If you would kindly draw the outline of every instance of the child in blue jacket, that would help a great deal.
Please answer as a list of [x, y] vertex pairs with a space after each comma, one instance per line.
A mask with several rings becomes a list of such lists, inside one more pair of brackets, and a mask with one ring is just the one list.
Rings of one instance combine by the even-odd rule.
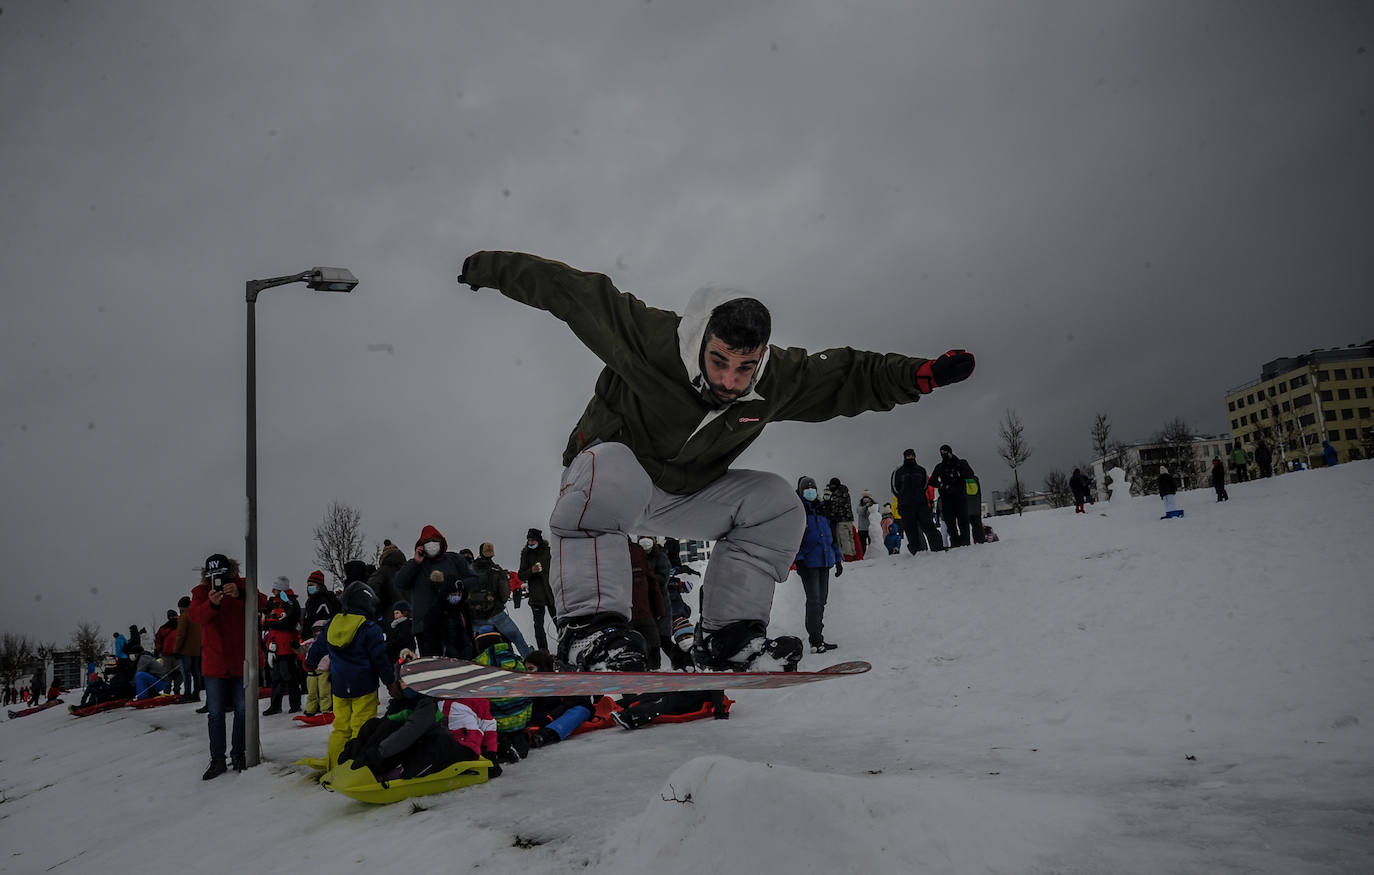
[[345, 744], [356, 736], [365, 723], [376, 716], [379, 703], [379, 685], [386, 684], [394, 696], [400, 695], [394, 669], [387, 657], [382, 629], [373, 619], [377, 610], [377, 597], [363, 580], [353, 580], [346, 586], [342, 600], [342, 612], [331, 617], [328, 626], [315, 640], [306, 656], [306, 670], [314, 670], [325, 656], [329, 656], [334, 718], [328, 746], [328, 769], [335, 767]]

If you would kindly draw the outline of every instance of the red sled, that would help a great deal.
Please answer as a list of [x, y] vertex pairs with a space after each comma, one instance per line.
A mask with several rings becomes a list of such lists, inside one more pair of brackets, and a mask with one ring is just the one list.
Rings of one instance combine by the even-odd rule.
[[182, 700], [180, 696], [169, 694], [165, 694], [142, 699], [136, 699], [128, 701], [128, 706], [137, 709], [146, 709], [179, 703]]
[[120, 708], [130, 703], [132, 699], [126, 698], [120, 698], [83, 707], [73, 706], [69, 707], [69, 713], [76, 717], [82, 717]]
[[295, 715], [292, 720], [306, 726], [312, 726], [331, 725], [334, 720], [334, 714], [331, 712], [322, 712], [322, 713], [310, 715], [303, 714]]

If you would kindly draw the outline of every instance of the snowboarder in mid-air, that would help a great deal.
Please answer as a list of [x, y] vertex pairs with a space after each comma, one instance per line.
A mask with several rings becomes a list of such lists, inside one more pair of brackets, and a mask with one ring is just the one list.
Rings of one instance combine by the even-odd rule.
[[916, 401], [936, 388], [964, 380], [974, 371], [974, 355], [958, 348], [931, 359], [836, 348], [816, 353], [770, 345], [771, 315], [761, 302], [735, 289], [708, 286], [694, 294], [684, 314], [652, 307], [615, 287], [607, 277], [527, 254], [479, 251], [465, 259], [459, 281], [474, 290], [493, 288], [515, 301], [550, 312], [568, 325], [605, 366], [565, 449], [560, 493], [550, 517], [551, 578], [560, 630], [557, 657], [570, 670], [643, 671], [646, 643], [629, 625], [632, 582], [628, 543], [629, 533], [661, 534], [717, 541], [703, 579], [700, 616], [690, 648], [697, 666], [710, 670], [758, 671], [795, 669], [803, 648], [796, 636], [767, 637], [775, 584], [786, 578], [806, 521], [792, 487], [777, 474], [729, 467], [771, 421], [819, 422]]

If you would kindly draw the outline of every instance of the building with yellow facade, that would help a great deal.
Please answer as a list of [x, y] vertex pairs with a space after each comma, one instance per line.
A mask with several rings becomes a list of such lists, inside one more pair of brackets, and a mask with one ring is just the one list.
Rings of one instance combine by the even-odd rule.
[[1299, 462], [1308, 467], [1323, 466], [1323, 441], [1328, 441], [1337, 450], [1339, 462], [1374, 457], [1374, 417], [1370, 416], [1374, 395], [1374, 340], [1359, 345], [1317, 350], [1298, 356], [1275, 359], [1262, 367], [1259, 379], [1227, 391], [1225, 397], [1232, 447], [1242, 447], [1252, 455], [1259, 441], [1263, 440], [1273, 452], [1275, 470], [1291, 469]]

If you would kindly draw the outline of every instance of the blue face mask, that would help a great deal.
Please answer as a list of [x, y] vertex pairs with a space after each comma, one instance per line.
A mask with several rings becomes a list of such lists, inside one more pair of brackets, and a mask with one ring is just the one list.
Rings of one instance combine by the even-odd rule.
[[314, 595], [319, 592], [318, 587], [311, 586], [307, 588], [308, 595]]
[[807, 488], [803, 490], [802, 495], [807, 501], [815, 501], [817, 497], [817, 489], [813, 488]]

